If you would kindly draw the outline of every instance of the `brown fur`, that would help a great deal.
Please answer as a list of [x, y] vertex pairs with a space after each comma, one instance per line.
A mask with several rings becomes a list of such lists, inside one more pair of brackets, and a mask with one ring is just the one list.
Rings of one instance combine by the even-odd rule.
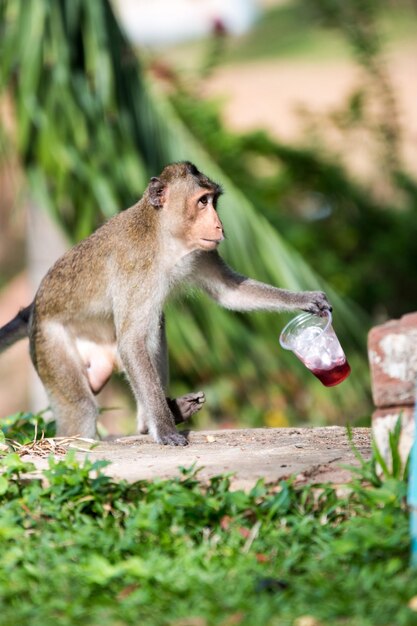
[[[104, 385], [115, 368], [124, 369], [138, 404], [138, 428], [140, 432], [150, 431], [157, 443], [185, 446], [187, 439], [175, 430], [175, 423], [187, 418], [205, 402], [203, 393], [191, 394], [177, 400], [166, 400], [164, 388], [167, 383], [167, 361], [163, 314], [164, 303], [172, 290], [183, 282], [196, 284], [223, 306], [238, 310], [292, 310], [298, 308], [318, 313], [330, 307], [323, 292], [293, 292], [266, 285], [237, 274], [223, 262], [216, 249], [223, 238], [223, 228], [215, 207], [222, 189], [189, 162], [168, 165], [158, 178], [152, 178], [142, 199], [135, 205], [111, 219], [88, 238], [72, 248], [51, 268], [42, 281], [26, 319], [33, 362], [47, 391], [58, 424], [58, 434], [94, 437], [98, 410], [94, 396]], [[23, 321], [15, 319], [0, 331], [0, 348], [21, 337]]]

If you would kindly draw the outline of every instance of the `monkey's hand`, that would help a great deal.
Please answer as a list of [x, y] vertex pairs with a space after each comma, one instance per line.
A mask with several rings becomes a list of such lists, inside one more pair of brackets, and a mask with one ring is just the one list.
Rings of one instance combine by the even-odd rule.
[[316, 291], [308, 291], [302, 293], [303, 298], [304, 302], [301, 304], [300, 308], [304, 311], [317, 315], [321, 315], [327, 311], [332, 311], [332, 307], [328, 301], [326, 294], [324, 292]]

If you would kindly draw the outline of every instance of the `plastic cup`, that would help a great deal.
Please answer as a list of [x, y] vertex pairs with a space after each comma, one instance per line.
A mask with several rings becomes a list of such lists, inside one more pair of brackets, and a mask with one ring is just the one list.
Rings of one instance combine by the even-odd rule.
[[280, 344], [284, 349], [291, 350], [312, 373], [327, 387], [334, 386], [340, 383], [349, 376], [351, 369], [338, 339], [332, 326], [332, 317], [330, 311], [326, 311], [322, 317], [308, 313], [302, 313], [290, 321], [283, 330], [280, 336]]

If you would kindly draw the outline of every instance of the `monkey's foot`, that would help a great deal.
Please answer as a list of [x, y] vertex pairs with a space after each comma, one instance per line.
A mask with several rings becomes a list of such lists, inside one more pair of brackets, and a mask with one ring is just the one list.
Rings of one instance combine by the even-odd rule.
[[160, 435], [158, 434], [155, 438], [157, 442], [164, 445], [179, 446], [188, 446], [188, 441], [185, 436], [178, 432], [173, 431], [166, 434]]
[[205, 394], [201, 391], [187, 394], [178, 398], [174, 399], [167, 398], [168, 405], [174, 417], [176, 425], [182, 423], [188, 420], [193, 415], [201, 409], [205, 401]]

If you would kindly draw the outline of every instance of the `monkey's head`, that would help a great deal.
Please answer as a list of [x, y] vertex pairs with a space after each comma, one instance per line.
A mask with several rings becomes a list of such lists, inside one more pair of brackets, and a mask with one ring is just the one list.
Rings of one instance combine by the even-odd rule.
[[214, 250], [224, 238], [223, 226], [217, 213], [217, 201], [222, 192], [222, 188], [203, 174], [190, 162], [180, 162], [166, 166], [160, 176], [151, 178], [148, 188], [148, 196], [150, 204], [156, 209], [160, 211], [161, 219], [166, 225], [171, 235], [181, 240], [190, 251], [197, 250]]

